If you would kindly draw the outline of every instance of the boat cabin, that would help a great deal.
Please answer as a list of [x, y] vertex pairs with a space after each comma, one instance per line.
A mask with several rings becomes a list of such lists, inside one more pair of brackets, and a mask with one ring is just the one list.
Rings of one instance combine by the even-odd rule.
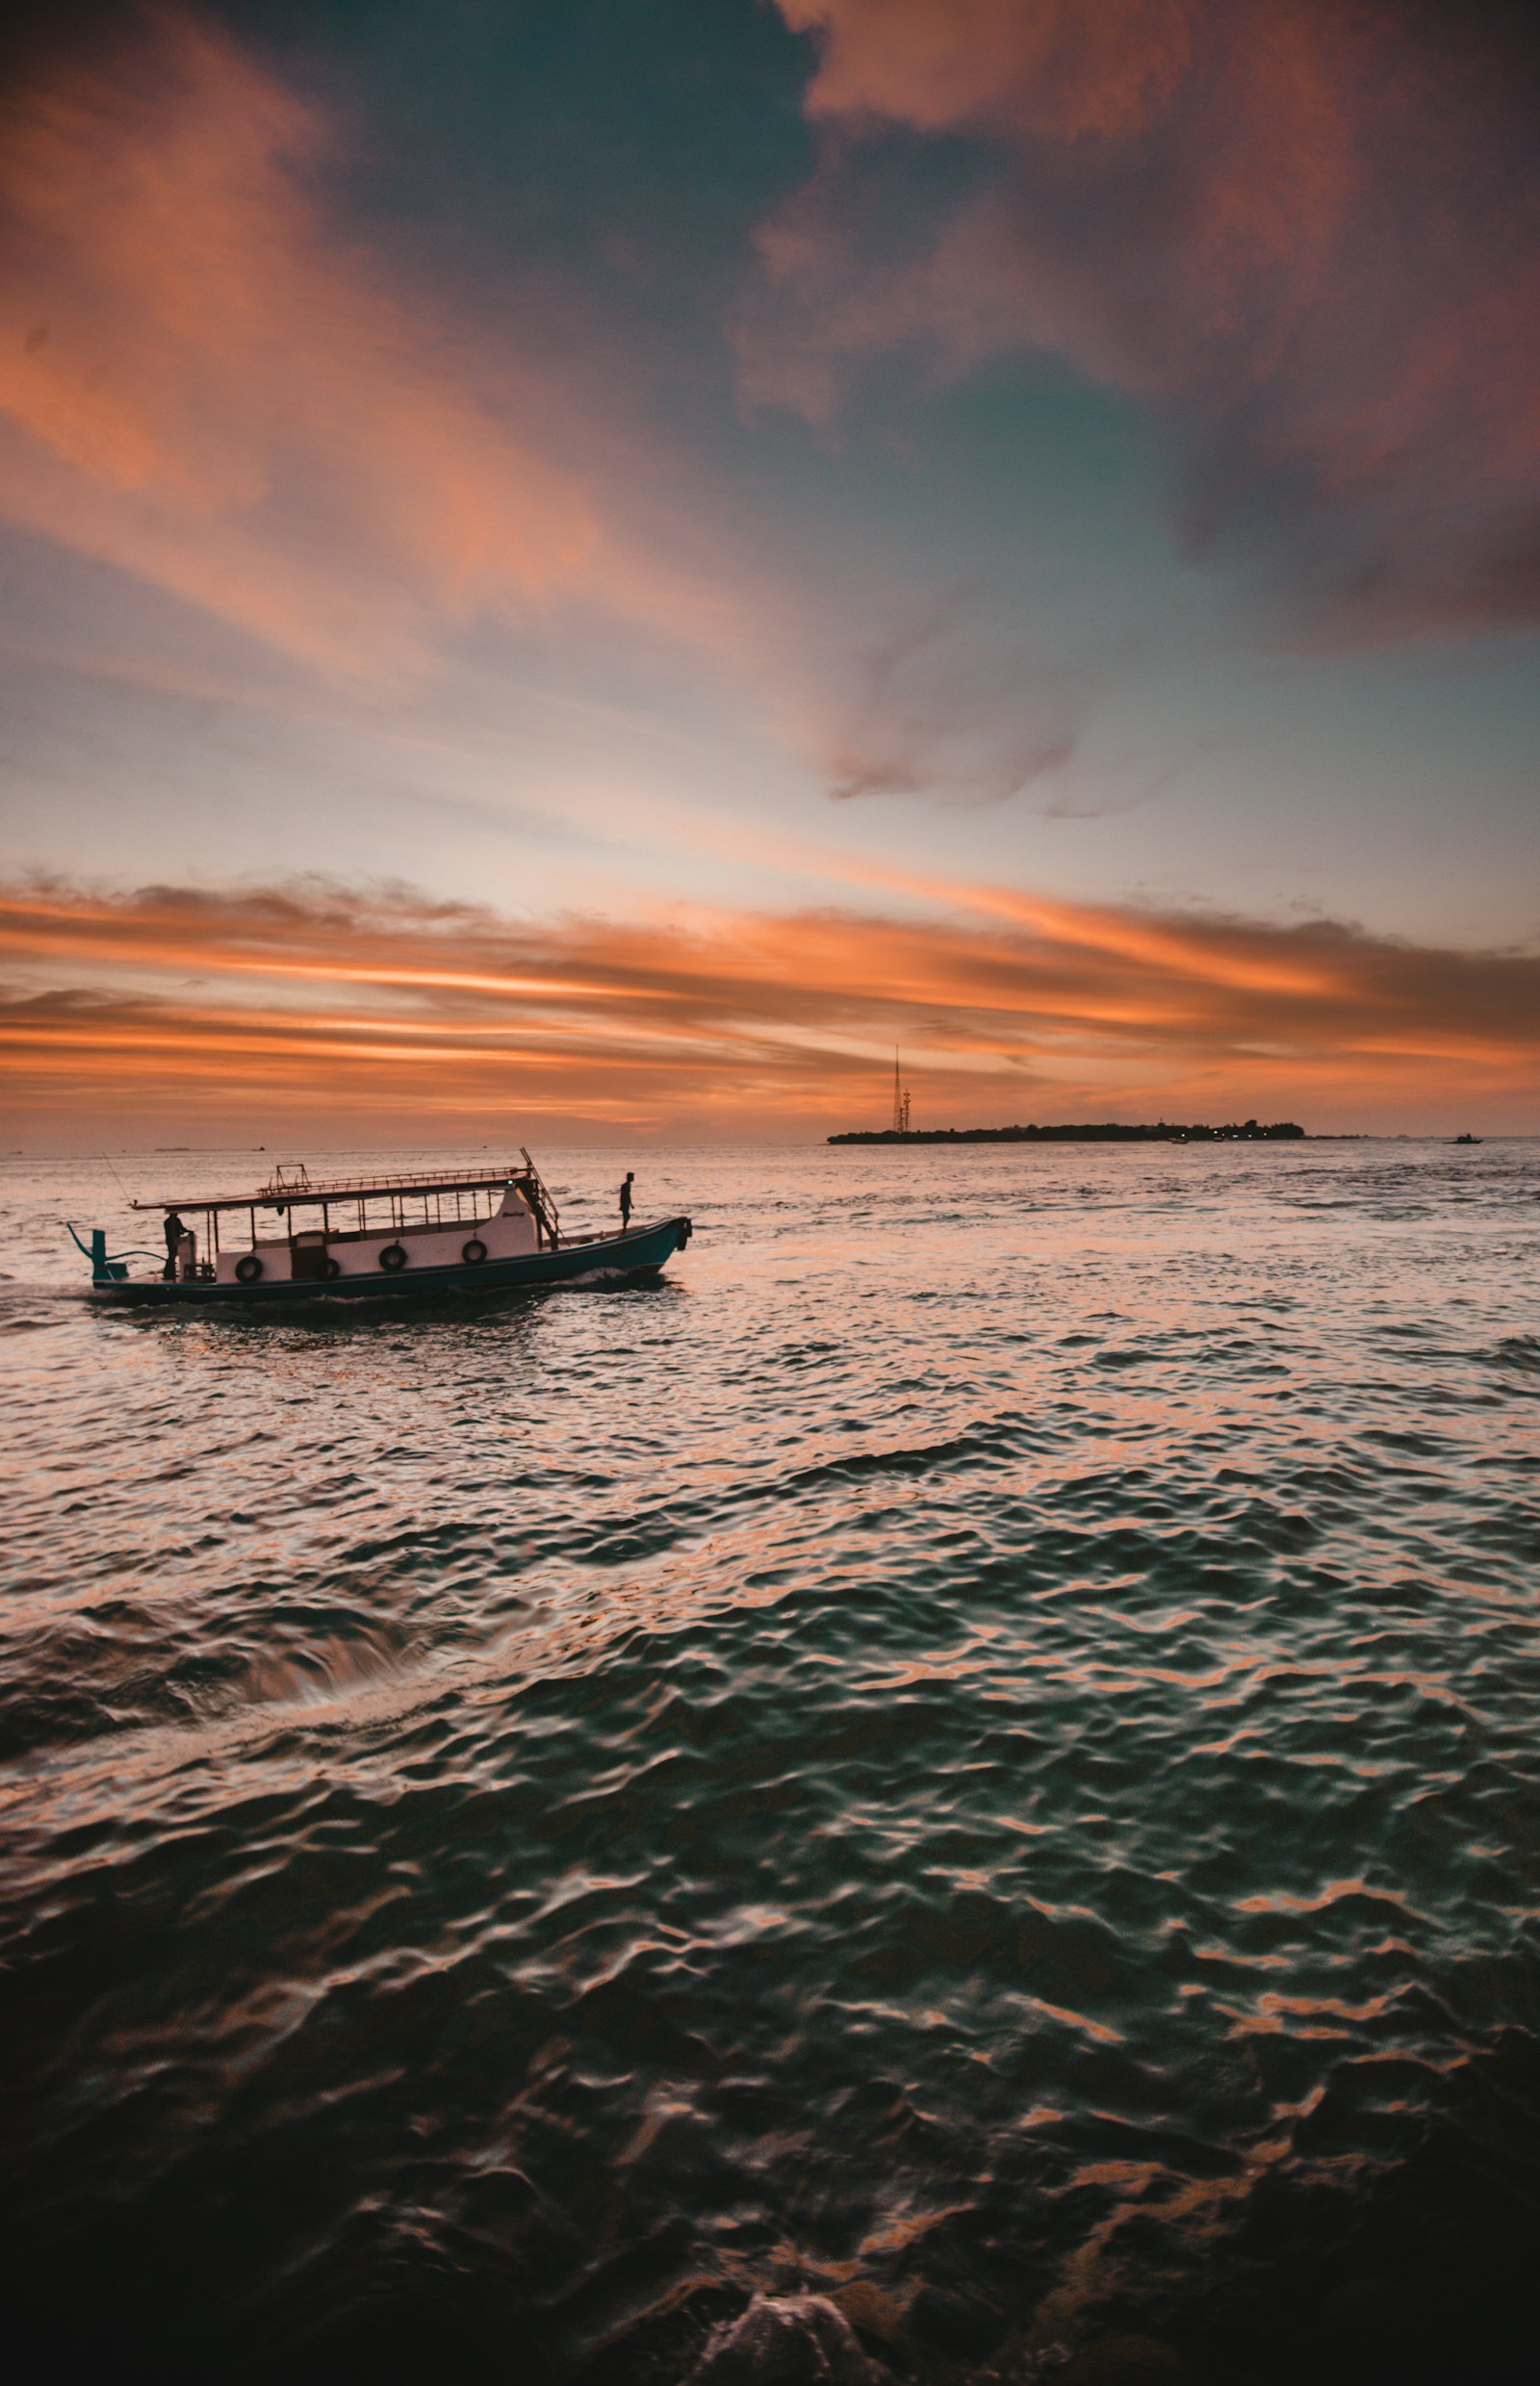
[[487, 1172], [440, 1171], [312, 1182], [303, 1167], [279, 1167], [269, 1183], [250, 1195], [135, 1201], [137, 1211], [159, 1211], [183, 1223], [174, 1253], [175, 1280], [238, 1285], [277, 1282], [324, 1283], [341, 1277], [396, 1278], [418, 1270], [470, 1267], [553, 1251], [561, 1245], [558, 1211], [526, 1151], [520, 1165]]

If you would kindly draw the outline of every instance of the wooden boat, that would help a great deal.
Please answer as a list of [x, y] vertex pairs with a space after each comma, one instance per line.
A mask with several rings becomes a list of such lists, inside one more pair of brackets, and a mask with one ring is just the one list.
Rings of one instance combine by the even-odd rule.
[[104, 1230], [92, 1229], [89, 1244], [71, 1224], [67, 1230], [92, 1266], [91, 1296], [117, 1305], [225, 1303], [259, 1306], [303, 1299], [437, 1296], [550, 1286], [601, 1272], [654, 1274], [691, 1238], [691, 1219], [676, 1217], [608, 1234], [569, 1235], [526, 1150], [521, 1164], [487, 1172], [441, 1171], [312, 1182], [304, 1167], [279, 1167], [269, 1183], [247, 1195], [134, 1201], [134, 1211], [164, 1213], [167, 1261], [163, 1273], [131, 1278], [127, 1262], [155, 1252], [108, 1253]]

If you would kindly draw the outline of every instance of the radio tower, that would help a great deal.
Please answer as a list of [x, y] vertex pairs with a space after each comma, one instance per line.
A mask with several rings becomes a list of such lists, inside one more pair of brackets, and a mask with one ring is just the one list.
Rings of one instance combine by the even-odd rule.
[[910, 1131], [911, 1112], [911, 1097], [909, 1090], [901, 1086], [898, 1049], [895, 1047], [893, 1090], [893, 1132], [906, 1134]]

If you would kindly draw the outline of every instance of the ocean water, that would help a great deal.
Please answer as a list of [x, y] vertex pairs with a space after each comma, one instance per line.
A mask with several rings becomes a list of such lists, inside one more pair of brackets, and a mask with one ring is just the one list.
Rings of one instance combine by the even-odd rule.
[[[697, 1237], [662, 1280], [425, 1310], [156, 1318], [95, 1311], [58, 1219], [128, 1228], [103, 1166], [12, 1159], [0, 1167], [7, 1514], [0, 1605], [0, 2009], [7, 2325], [162, 2375], [424, 2376], [680, 2386], [693, 2375], [834, 2375], [858, 2346], [873, 2378], [1039, 2378], [1099, 2331], [1138, 2326], [1176, 2345], [1202, 2378], [1500, 2373], [1524, 2317], [1540, 2198], [1540, 1144], [1183, 1147], [541, 1152], [573, 1222], [599, 1225], [621, 1165], [638, 1167], [641, 1217], [689, 1210]], [[264, 1160], [116, 1158], [146, 1192], [167, 1169], [241, 1189]]]

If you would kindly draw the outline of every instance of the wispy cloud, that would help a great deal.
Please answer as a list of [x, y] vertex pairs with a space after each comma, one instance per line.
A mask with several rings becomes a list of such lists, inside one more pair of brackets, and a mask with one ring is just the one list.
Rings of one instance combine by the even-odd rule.
[[[778, 0], [784, 17], [820, 45], [807, 103], [825, 139], [816, 174], [761, 230], [762, 281], [739, 326], [747, 395], [826, 418], [871, 358], [908, 350], [954, 376], [1002, 349], [1048, 349], [1151, 406], [1165, 422], [1183, 473], [1185, 525], [1194, 542], [1237, 541], [1281, 567], [1317, 628], [1356, 635], [1534, 620], [1540, 611], [1540, 173], [1533, 138], [1537, 63], [1518, 11], [1436, 12], [1400, 0], [1373, 10], [1308, 0]], [[978, 149], [973, 180], [939, 220], [928, 197], [915, 206], [910, 148], [884, 162], [894, 126], [906, 136], [967, 136]]]
[[439, 636], [483, 617], [517, 619], [557, 604], [578, 605], [721, 653], [738, 636], [731, 594], [630, 532], [603, 485], [623, 440], [599, 428], [590, 394], [569, 375], [555, 384], [519, 354], [516, 329], [492, 350], [398, 284], [328, 213], [321, 192], [338, 136], [319, 108], [282, 85], [213, 25], [172, 9], [127, 9], [94, 44], [91, 64], [74, 53], [12, 94], [0, 122], [0, 254], [8, 290], [0, 324], [0, 517], [117, 567], [328, 675], [378, 680], [421, 669]]
[[961, 584], [911, 611], [909, 618], [853, 662], [853, 688], [823, 741], [831, 793], [837, 802], [869, 795], [937, 793], [983, 803], [1005, 801], [1062, 769], [1075, 755], [1081, 707], [1067, 672], [1043, 668], [989, 632], [981, 623], [982, 591]]
[[332, 1122], [415, 1114], [450, 1122], [522, 1110], [581, 1125], [720, 1132], [811, 1131], [870, 1116], [886, 1052], [903, 1044], [928, 1122], [1236, 1110], [1410, 1125], [1480, 1112], [1518, 1122], [1540, 1076], [1540, 957], [1423, 948], [1322, 921], [1292, 927], [1072, 905], [965, 885], [910, 883], [902, 890], [930, 899], [931, 915], [904, 920], [863, 910], [755, 915], [696, 911], [644, 923], [574, 919], [539, 927], [398, 890], [301, 885], [223, 892], [165, 887], [118, 897], [62, 883], [13, 887], [0, 896], [0, 954], [9, 983], [0, 1015], [0, 1061], [16, 1112], [41, 1116], [197, 1114]]

